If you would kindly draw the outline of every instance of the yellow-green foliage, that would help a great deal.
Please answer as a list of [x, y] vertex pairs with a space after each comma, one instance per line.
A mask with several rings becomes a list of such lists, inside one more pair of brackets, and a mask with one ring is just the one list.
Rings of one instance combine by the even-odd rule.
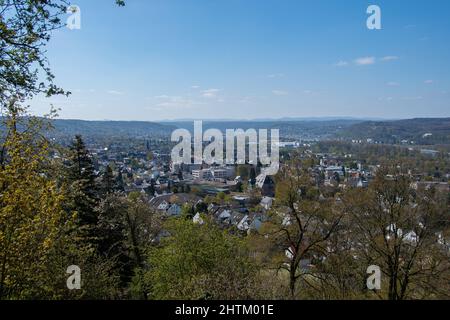
[[249, 257], [248, 251], [243, 241], [210, 223], [206, 223], [202, 225], [195, 224], [190, 220], [174, 219], [165, 224], [170, 236], [164, 239], [161, 247], [152, 250], [149, 256], [150, 269], [145, 276], [146, 285], [151, 288], [151, 298], [159, 299], [249, 299], [254, 293], [254, 283], [258, 270]]
[[10, 116], [6, 124], [8, 134], [2, 145], [3, 154], [0, 172], [0, 298], [27, 298], [33, 295], [33, 291], [45, 286], [40, 277], [45, 271], [48, 260], [57, 243], [61, 238], [61, 232], [65, 226], [69, 222], [62, 208], [63, 196], [56, 186], [55, 182], [47, 178], [46, 167], [48, 156], [48, 144], [42, 139], [36, 139], [36, 135], [30, 130], [19, 131], [15, 111]]

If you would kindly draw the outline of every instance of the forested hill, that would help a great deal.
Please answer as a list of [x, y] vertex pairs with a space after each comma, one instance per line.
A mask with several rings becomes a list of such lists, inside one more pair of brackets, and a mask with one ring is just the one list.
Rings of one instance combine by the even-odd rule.
[[87, 137], [106, 137], [104, 136], [115, 137], [119, 136], [126, 137], [146, 137], [150, 136], [159, 137], [170, 137], [171, 132], [177, 127], [170, 125], [141, 121], [92, 121], [56, 119], [56, 120], [51, 121], [55, 129], [54, 134], [58, 136], [73, 136], [77, 134], [80, 134]]
[[[371, 139], [377, 142], [392, 144], [402, 143], [403, 140], [423, 145], [444, 144], [450, 144], [450, 118], [420, 118], [416, 119], [383, 121], [341, 120], [306, 121], [205, 121], [202, 129], [217, 128], [223, 132], [227, 129], [236, 129], [240, 128], [245, 130], [250, 128], [259, 129], [280, 129], [281, 139], [330, 140], [340, 139], [348, 140], [352, 139], [361, 140]], [[184, 128], [193, 131], [193, 121], [152, 122], [140, 121], [93, 121], [56, 119], [52, 121], [54, 128], [49, 135], [53, 137], [67, 139], [79, 134], [88, 139], [94, 138], [114, 138], [118, 137], [131, 138], [141, 137], [164, 138], [170, 138], [172, 132], [178, 128]]]
[[[93, 121], [56, 119], [52, 122], [55, 129], [53, 135], [60, 137], [72, 137], [78, 133], [88, 138], [103, 137], [149, 137], [147, 136], [170, 138], [171, 134], [175, 129], [180, 128], [186, 129], [193, 133], [193, 120], [185, 121], [157, 122], [131, 121]], [[295, 139], [333, 139], [343, 129], [361, 121], [362, 120], [327, 120], [305, 121], [307, 120], [289, 121], [272, 120], [262, 121], [203, 121], [203, 129], [206, 130], [212, 128], [218, 129], [225, 133], [226, 129], [242, 129], [246, 130], [250, 128], [259, 129], [280, 129], [280, 134], [282, 139], [288, 138]]]
[[[334, 139], [340, 131], [345, 128], [362, 121], [353, 119], [323, 119], [319, 118], [314, 120], [308, 119], [291, 119], [287, 118], [286, 120], [209, 120], [203, 121], [203, 129], [205, 130], [213, 128], [218, 129], [224, 133], [229, 129], [241, 129], [245, 130], [250, 129], [279, 129], [281, 139], [303, 139], [307, 140], [324, 139]], [[184, 121], [162, 122], [166, 124], [171, 124], [188, 130], [193, 132], [193, 121], [188, 120]]]
[[390, 121], [367, 121], [355, 124], [351, 126], [344, 128], [338, 135], [343, 138], [356, 139], [372, 139], [384, 143], [399, 143], [404, 140], [412, 141], [416, 144], [421, 144], [425, 145], [434, 144], [450, 144], [450, 118], [418, 118], [416, 119]]

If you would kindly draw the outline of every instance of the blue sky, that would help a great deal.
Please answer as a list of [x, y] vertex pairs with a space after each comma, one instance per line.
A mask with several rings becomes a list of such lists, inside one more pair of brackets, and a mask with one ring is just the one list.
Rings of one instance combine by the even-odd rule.
[[[79, 0], [73, 3], [81, 7], [81, 30], [60, 29], [55, 33], [48, 48], [49, 59], [58, 84], [73, 92], [70, 98], [56, 97], [50, 98], [36, 97], [30, 104], [36, 113], [46, 113], [51, 103], [61, 108], [60, 118], [100, 120], [155, 120], [185, 118], [205, 119], [222, 118], [238, 119], [339, 116], [389, 118], [434, 117], [450, 116], [450, 0], [417, 1], [302, 0], [128, 0], [125, 8], [116, 7], [111, 0]], [[382, 15], [382, 30], [368, 30], [366, 8], [372, 4], [380, 5]]]

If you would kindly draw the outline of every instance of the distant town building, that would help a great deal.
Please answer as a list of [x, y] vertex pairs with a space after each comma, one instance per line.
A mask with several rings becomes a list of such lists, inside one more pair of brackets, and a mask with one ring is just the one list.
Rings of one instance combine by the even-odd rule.
[[205, 180], [210, 179], [213, 177], [211, 171], [212, 170], [206, 169], [201, 169], [199, 170], [192, 170], [192, 175], [194, 178], [199, 179]]

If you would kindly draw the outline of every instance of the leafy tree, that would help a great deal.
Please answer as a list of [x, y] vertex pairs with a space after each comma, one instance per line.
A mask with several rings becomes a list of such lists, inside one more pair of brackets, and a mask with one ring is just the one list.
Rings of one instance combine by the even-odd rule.
[[195, 209], [193, 205], [189, 203], [187, 203], [182, 206], [182, 216], [187, 219], [192, 219], [194, 216], [196, 212], [195, 213]]
[[[94, 248], [78, 237], [76, 213], [64, 210], [67, 199], [64, 184], [60, 185], [53, 179], [52, 173], [55, 168], [55, 163], [49, 156], [52, 147], [42, 135], [47, 128], [46, 121], [28, 115], [25, 110], [12, 102], [3, 118], [6, 135], [1, 145], [2, 155], [0, 172], [0, 299], [79, 299], [83, 298], [100, 299], [116, 297], [116, 279], [109, 262], [96, 255]], [[67, 275], [66, 270], [69, 265], [79, 265], [82, 271], [82, 290], [68, 291], [66, 285]]]
[[209, 223], [202, 225], [197, 225], [188, 220], [180, 219], [171, 219], [165, 225], [170, 234], [168, 238], [163, 239], [161, 246], [151, 250], [148, 260], [149, 268], [145, 275], [145, 283], [151, 290], [150, 298], [159, 299], [248, 299], [254, 295], [254, 283], [258, 270], [249, 257], [249, 253], [242, 240], [223, 231], [213, 224]]
[[67, 239], [64, 231], [67, 225], [71, 223], [72, 215], [66, 215], [63, 209], [64, 195], [57, 187], [55, 182], [48, 178], [48, 172], [52, 166], [48, 157], [49, 143], [39, 134], [44, 122], [32, 117], [24, 117], [26, 111], [15, 103], [11, 102], [3, 118], [6, 131], [6, 136], [2, 142], [2, 157], [0, 171], [0, 299], [24, 299], [36, 297], [47, 289], [53, 287], [52, 281], [45, 278], [46, 268], [59, 242]]
[[205, 202], [203, 203], [209, 204], [207, 205], [215, 203], [215, 197], [214, 197], [210, 195], [209, 195], [205, 197], [203, 201]]
[[[99, 255], [93, 246], [77, 237], [77, 230], [74, 228], [69, 228], [63, 233], [71, 238], [67, 241], [59, 241], [41, 274], [42, 279], [39, 284], [48, 283], [48, 285], [44, 286], [37, 285], [32, 288], [34, 291], [30, 299], [75, 300], [85, 299], [92, 300], [115, 299], [123, 297], [120, 291], [120, 274], [118, 274], [116, 266], [116, 259], [109, 257], [103, 257]], [[68, 290], [66, 284], [68, 274], [66, 274], [67, 266], [75, 265], [79, 267], [81, 271], [81, 290]]]
[[[43, 138], [44, 131], [49, 127], [46, 122], [31, 116], [28, 111], [17, 104], [40, 94], [48, 96], [68, 93], [54, 84], [54, 78], [45, 55], [45, 47], [50, 39], [52, 31], [63, 26], [61, 15], [65, 14], [68, 3], [63, 0], [5, 0], [0, 2], [0, 102], [3, 120], [0, 161], [0, 299], [19, 299], [98, 298], [113, 297], [110, 280], [114, 278], [105, 263], [95, 258], [90, 247], [77, 241], [74, 222], [77, 216], [66, 205], [66, 186], [64, 182], [56, 182], [53, 178], [56, 165], [49, 155], [52, 150], [47, 140]], [[67, 266], [76, 262], [83, 267], [83, 290], [69, 296], [65, 284]], [[124, 5], [123, 1], [117, 0], [117, 5]]]
[[98, 239], [98, 254], [114, 263], [114, 267], [118, 272], [121, 278], [121, 283], [122, 287], [131, 280], [133, 265], [131, 264], [126, 245], [126, 212], [128, 209], [128, 204], [127, 200], [123, 195], [115, 193], [108, 193], [102, 201], [101, 201], [96, 209], [96, 213], [98, 214], [98, 223], [96, 227], [96, 235]]
[[249, 180], [248, 179], [250, 174], [248, 165], [238, 165], [237, 170], [237, 175], [240, 176], [243, 181]]
[[[38, 94], [44, 94], [48, 96], [68, 93], [54, 84], [54, 76], [50, 69], [45, 47], [50, 40], [53, 31], [64, 26], [66, 22], [60, 18], [66, 14], [69, 3], [64, 0], [2, 0], [0, 4], [0, 89], [0, 104], [5, 107], [12, 98], [22, 102]], [[117, 5], [121, 6], [125, 5], [124, 0], [116, 0]]]
[[144, 299], [148, 298], [149, 290], [144, 281], [145, 255], [147, 251], [153, 246], [162, 230], [161, 217], [150, 209], [145, 198], [138, 194], [130, 194], [128, 198], [129, 207], [125, 212], [126, 243], [133, 262], [134, 274], [133, 284], [131, 290], [134, 298]]
[[[63, 1], [39, 1], [17, 0], [6, 0], [0, 2], [0, 53], [0, 88], [0, 103], [4, 106], [12, 98], [22, 101], [39, 93], [44, 93], [48, 95], [64, 93], [65, 92], [53, 84], [54, 77], [50, 70], [45, 55], [45, 46], [49, 40], [52, 31], [62, 26], [60, 16], [66, 12], [67, 4]], [[39, 82], [39, 72], [43, 72], [45, 81]]]
[[[138, 193], [132, 193], [128, 197], [120, 193], [110, 193], [102, 200], [97, 209], [99, 216], [99, 222], [97, 228], [99, 240], [99, 252], [103, 258], [110, 262], [112, 268], [120, 277], [117, 282], [123, 290], [127, 288], [134, 278], [141, 278], [144, 265], [144, 255], [145, 251], [155, 240], [157, 235], [160, 231], [160, 217], [153, 213], [148, 206], [145, 199]], [[147, 293], [143, 288], [140, 288], [144, 291], [136, 290], [135, 285], [132, 289], [132, 294], [134, 298], [146, 299]]]
[[220, 192], [216, 195], [215, 199], [218, 203], [222, 204], [224, 203], [226, 198], [226, 194], [224, 192]]

